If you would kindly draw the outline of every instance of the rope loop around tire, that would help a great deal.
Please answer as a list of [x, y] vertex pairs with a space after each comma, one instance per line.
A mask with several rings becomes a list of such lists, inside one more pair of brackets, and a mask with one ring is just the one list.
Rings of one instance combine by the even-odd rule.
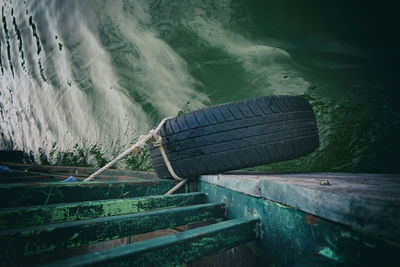
[[158, 146], [160, 150], [162, 157], [166, 165], [168, 170], [172, 177], [176, 180], [182, 181], [183, 179], [176, 174], [171, 165], [165, 151], [163, 146], [162, 145], [162, 138], [158, 134], [154, 134], [152, 138], [156, 141], [152, 143], [154, 146]]
[[167, 117], [162, 120], [155, 129], [151, 129], [147, 135], [140, 135], [137, 143], [132, 146], [103, 167], [82, 181], [91, 181], [97, 176], [109, 168], [124, 157], [130, 153], [135, 152], [137, 155], [145, 146], [145, 145], [153, 141], [153, 145], [159, 147], [162, 157], [164, 161], [171, 176], [176, 180], [181, 181], [165, 194], [166, 195], [172, 194], [174, 192], [187, 182], [187, 179], [182, 178], [177, 175], [173, 169], [164, 149], [162, 145], [162, 137], [158, 133], [163, 125], [165, 124], [167, 120], [171, 119], [173, 117]]

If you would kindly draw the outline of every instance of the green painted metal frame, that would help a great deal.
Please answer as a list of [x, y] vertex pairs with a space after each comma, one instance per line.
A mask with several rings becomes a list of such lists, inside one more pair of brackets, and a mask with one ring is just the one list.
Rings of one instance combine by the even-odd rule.
[[228, 248], [260, 238], [260, 220], [256, 217], [246, 217], [197, 228], [180, 233], [175, 234], [135, 243], [121, 247], [115, 248], [100, 252], [93, 253], [64, 260], [52, 263], [47, 266], [116, 266], [141, 266], [145, 267], [152, 266], [178, 266], [183, 264], [216, 252], [220, 250]]
[[[209, 175], [200, 177], [200, 180], [206, 182], [244, 193], [250, 196], [263, 197], [301, 210], [341, 224], [400, 243], [400, 227], [398, 227], [400, 219], [400, 175], [343, 173], [284, 173], [282, 174], [222, 175]], [[329, 181], [329, 185], [321, 185], [321, 181]]]
[[[55, 262], [49, 265], [74, 266], [88, 265], [131, 266], [150, 266], [155, 265], [174, 266], [189, 262], [222, 249], [254, 240], [248, 244], [263, 261], [260, 265], [284, 266], [399, 266], [397, 256], [400, 251], [400, 243], [396, 241], [399, 233], [397, 228], [391, 240], [390, 231], [371, 227], [371, 223], [382, 226], [385, 220], [373, 218], [370, 211], [378, 210], [380, 203], [369, 195], [353, 199], [353, 195], [342, 196], [343, 188], [339, 186], [321, 187], [318, 180], [315, 185], [312, 177], [319, 174], [293, 174], [265, 176], [259, 179], [248, 179], [244, 176], [234, 178], [227, 175], [202, 177], [197, 181], [190, 181], [181, 191], [189, 194], [161, 196], [177, 183], [172, 180], [157, 179], [151, 174], [142, 175], [138, 173], [111, 170], [100, 182], [78, 183], [38, 183], [0, 184], [0, 231], [0, 259], [13, 261], [16, 257], [35, 255], [64, 248], [72, 248], [128, 236], [200, 221], [227, 218], [231, 220], [172, 235], [140, 242], [112, 249]], [[398, 192], [399, 185], [393, 176], [383, 176], [390, 188], [380, 188], [380, 182], [368, 177], [368, 189], [361, 183], [359, 192], [369, 192], [379, 189], [378, 199], [392, 204], [387, 211], [396, 213], [390, 222], [392, 226], [398, 215], [398, 196], [381, 192]], [[331, 204], [341, 200], [351, 203], [350, 209], [342, 212], [341, 208]], [[61, 175], [71, 172], [72, 168], [48, 168]], [[83, 177], [92, 171], [84, 168], [73, 168], [76, 173]], [[348, 182], [348, 177], [343, 178], [338, 174], [324, 174], [324, 177], [335, 177]], [[35, 170], [46, 173], [46, 169], [31, 167]], [[24, 177], [37, 181], [37, 175]], [[206, 202], [213, 202], [225, 204], [200, 204]], [[356, 215], [354, 209], [362, 212]], [[368, 227], [363, 226], [368, 221]]]
[[[0, 184], [0, 208], [4, 208], [24, 206], [42, 205], [71, 202], [76, 202], [107, 199], [130, 198], [135, 197], [155, 195], [160, 195], [165, 193], [178, 183], [174, 180], [148, 179], [143, 179], [134, 181], [110, 181], [96, 182], [62, 183], [58, 182], [48, 183], [28, 183]], [[176, 193], [184, 193], [188, 187], [183, 187]]]
[[113, 216], [153, 210], [167, 208], [172, 208], [205, 203], [205, 195], [202, 193], [189, 193], [185, 194], [163, 195], [122, 199], [101, 200], [95, 201], [77, 202], [24, 207], [0, 209], [0, 230], [5, 230], [40, 225], [44, 225], [81, 220], [85, 220], [102, 217]]
[[7, 259], [16, 258], [22, 256], [27, 256], [52, 251], [59, 248], [70, 248], [128, 236], [172, 227], [206, 220], [222, 218], [225, 211], [225, 204], [203, 204], [177, 208], [145, 212], [80, 221], [42, 226], [12, 230], [4, 231], [0, 232], [0, 259]]
[[400, 244], [370, 235], [353, 229], [347, 226], [324, 219], [273, 201], [268, 200], [262, 197], [255, 197], [220, 186], [201, 181], [198, 185], [199, 192], [204, 192], [207, 196], [207, 202], [224, 202], [227, 206], [229, 219], [251, 216], [257, 216], [261, 217], [263, 237], [258, 241], [250, 245], [256, 254], [267, 263], [272, 266], [290, 266], [297, 264], [296, 266], [399, 266], [398, 254], [400, 250]]

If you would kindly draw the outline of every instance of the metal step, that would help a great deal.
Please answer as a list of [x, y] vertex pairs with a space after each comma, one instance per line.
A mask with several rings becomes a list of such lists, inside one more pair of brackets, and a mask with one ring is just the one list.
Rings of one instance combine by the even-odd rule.
[[167, 208], [180, 207], [205, 203], [205, 193], [193, 193], [166, 195], [161, 195], [121, 199], [101, 200], [95, 201], [75, 202], [55, 204], [0, 209], [0, 230], [7, 230], [32, 226], [52, 224], [81, 220], [87, 220], [96, 218], [121, 215]]
[[124, 246], [111, 249], [104, 251], [88, 254], [59, 261], [50, 264], [45, 266], [145, 266], [178, 266], [224, 249], [233, 247], [259, 238], [260, 220], [254, 217], [244, 217], [197, 228], [180, 233], [170, 235], [143, 241]]
[[[143, 196], [160, 195], [165, 193], [178, 183], [174, 180], [148, 179], [140, 179], [142, 180], [124, 181], [104, 181], [71, 183], [53, 182], [30, 182], [6, 184], [0, 184], [0, 208], [18, 207], [22, 206], [43, 205], [61, 203], [110, 199], [127, 198]], [[185, 189], [181, 188], [177, 193], [183, 193]]]
[[[205, 193], [193, 192], [193, 186], [188, 185], [176, 194], [163, 196], [177, 181], [159, 179], [135, 172], [136, 176], [131, 176], [126, 172], [112, 171], [95, 182], [74, 182], [70, 183], [48, 182], [48, 179], [55, 179], [59, 181], [71, 175], [68, 168], [56, 168], [56, 173], [24, 172], [21, 168], [6, 175], [2, 174], [1, 179], [10, 183], [0, 183], [0, 265], [28, 265], [45, 263], [52, 266], [121, 265], [156, 266], [154, 265], [171, 266], [180, 265], [219, 251], [257, 239], [260, 235], [260, 222], [258, 218], [248, 217], [223, 222], [226, 214], [226, 205], [221, 203], [207, 203]], [[116, 247], [119, 240], [133, 240], [144, 233], [153, 235], [162, 229], [175, 233]], [[113, 240], [116, 244], [111, 244], [111, 249], [90, 253], [89, 246], [98, 245], [103, 249], [108, 247], [102, 245]], [[201, 224], [201, 227], [192, 229], [195, 224]], [[79, 169], [80, 173], [85, 174], [85, 169]], [[37, 171], [45, 172], [40, 167]]]
[[33, 255], [51, 251], [61, 248], [70, 248], [133, 235], [141, 233], [183, 225], [190, 223], [209, 220], [213, 219], [222, 218], [225, 210], [225, 204], [203, 204], [184, 207], [137, 213], [71, 222], [5, 231], [0, 232], [0, 258], [7, 259]]

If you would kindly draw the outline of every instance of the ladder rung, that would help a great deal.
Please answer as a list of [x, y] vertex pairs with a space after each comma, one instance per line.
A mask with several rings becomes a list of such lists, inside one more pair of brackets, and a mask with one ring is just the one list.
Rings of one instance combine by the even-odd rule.
[[120, 215], [166, 208], [180, 207], [205, 203], [205, 193], [188, 193], [186, 194], [161, 195], [123, 199], [117, 199], [79, 202], [55, 204], [40, 206], [31, 206], [25, 207], [0, 209], [0, 230], [5, 230], [40, 225], [55, 224], [57, 223], [91, 219], [95, 218]]
[[202, 257], [219, 251], [228, 248], [254, 240], [260, 237], [260, 219], [253, 217], [245, 217], [202, 227], [179, 233], [143, 241], [124, 246], [71, 258], [51, 263], [48, 266], [117, 266], [175, 266], [198, 259]]
[[80, 221], [57, 224], [12, 230], [4, 231], [0, 232], [0, 258], [7, 259], [38, 254], [51, 251], [60, 248], [70, 248], [133, 235], [172, 227], [200, 221], [221, 218], [225, 211], [225, 205], [212, 203], [162, 210], [145, 212]]
[[[120, 181], [84, 182], [74, 183], [76, 182], [64, 183], [59, 182], [45, 183], [5, 184], [0, 184], [0, 208], [5, 208], [25, 206], [54, 204], [58, 203], [75, 202], [97, 200], [138, 197], [141, 196], [160, 195], [164, 194], [178, 182], [174, 180], [158, 179], [147, 180], [146, 179], [134, 181]], [[185, 190], [183, 188], [177, 193], [181, 193]]]

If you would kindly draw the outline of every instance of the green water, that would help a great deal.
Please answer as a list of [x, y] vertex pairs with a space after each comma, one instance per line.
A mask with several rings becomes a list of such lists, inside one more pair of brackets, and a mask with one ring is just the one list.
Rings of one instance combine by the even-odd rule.
[[[303, 96], [311, 102], [317, 119], [321, 143], [315, 152], [300, 159], [254, 168], [269, 171], [317, 171], [399, 173], [399, 98], [397, 76], [399, 57], [396, 26], [398, 18], [393, 4], [361, 1], [245, 1], [241, 0], [207, 1], [159, 1], [26, 1], [4, 2], [0, 35], [1, 66], [0, 125], [0, 148], [25, 150], [28, 161], [60, 165], [101, 166], [118, 154], [164, 117], [194, 110], [207, 106], [261, 96], [285, 94]], [[142, 170], [151, 170], [148, 152], [136, 159], [131, 157], [119, 166]]]

